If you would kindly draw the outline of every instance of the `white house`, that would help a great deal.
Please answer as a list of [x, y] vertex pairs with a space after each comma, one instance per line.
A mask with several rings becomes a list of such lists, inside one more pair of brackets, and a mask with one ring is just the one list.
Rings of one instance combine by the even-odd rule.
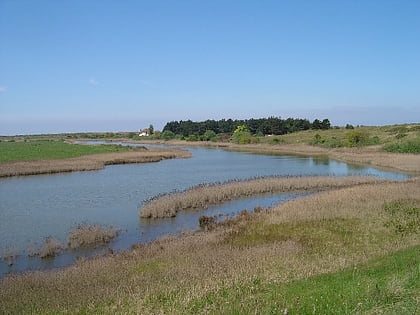
[[139, 136], [141, 137], [145, 136], [149, 136], [150, 135], [149, 133], [149, 129], [144, 129], [139, 131]]

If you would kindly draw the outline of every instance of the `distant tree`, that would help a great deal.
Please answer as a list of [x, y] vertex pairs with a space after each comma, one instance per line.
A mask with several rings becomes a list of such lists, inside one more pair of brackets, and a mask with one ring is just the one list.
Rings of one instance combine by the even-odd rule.
[[312, 129], [316, 130], [321, 129], [322, 129], [321, 126], [321, 121], [319, 119], [315, 119], [312, 123]]
[[154, 128], [152, 124], [150, 124], [148, 129], [149, 131], [149, 135], [153, 135], [154, 133]]
[[331, 124], [329, 120], [330, 119], [324, 119], [321, 124], [321, 129], [326, 130], [331, 128]]
[[203, 140], [206, 141], [211, 141], [215, 139], [216, 137], [216, 133], [212, 130], [207, 130], [202, 137]]
[[354, 129], [354, 126], [350, 124], [346, 124], [345, 129]]

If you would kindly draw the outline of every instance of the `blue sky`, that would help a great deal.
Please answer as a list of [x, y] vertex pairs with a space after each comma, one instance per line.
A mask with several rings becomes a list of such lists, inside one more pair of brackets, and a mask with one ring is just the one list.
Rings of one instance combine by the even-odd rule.
[[412, 0], [350, 1], [261, 1], [198, 1], [140, 1], [74, 0], [70, 1], [42, 0], [0, 0], [0, 134], [12, 134], [93, 131], [129, 131], [146, 127], [151, 123], [159, 130], [170, 120], [197, 120], [231, 118], [236, 119], [274, 116], [302, 118], [329, 118], [334, 125], [356, 124], [379, 125], [420, 121], [420, 1]]

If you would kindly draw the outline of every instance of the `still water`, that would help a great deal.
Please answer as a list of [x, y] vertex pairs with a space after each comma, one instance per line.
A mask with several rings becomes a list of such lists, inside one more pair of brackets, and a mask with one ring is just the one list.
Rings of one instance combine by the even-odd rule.
[[119, 165], [109, 166], [99, 171], [81, 172], [0, 179], [0, 256], [10, 252], [21, 254], [14, 265], [10, 267], [0, 260], [0, 277], [8, 272], [56, 267], [71, 263], [77, 256], [99, 253], [107, 248], [90, 251], [66, 252], [53, 260], [42, 260], [38, 258], [27, 258], [24, 253], [30, 247], [40, 247], [45, 237], [51, 236], [60, 240], [65, 244], [69, 230], [82, 223], [108, 225], [120, 228], [122, 231], [117, 240], [108, 246], [118, 250], [129, 248], [131, 244], [149, 241], [161, 236], [180, 232], [185, 229], [196, 229], [198, 225], [198, 217], [203, 214], [207, 215], [232, 214], [244, 209], [252, 210], [255, 205], [269, 206], [299, 196], [295, 194], [286, 194], [231, 202], [217, 207], [210, 208], [203, 212], [185, 212], [172, 219], [148, 220], [139, 218], [139, 209], [143, 201], [158, 194], [185, 189], [198, 184], [220, 182], [235, 179], [245, 179], [259, 176], [280, 175], [372, 175], [392, 179], [405, 179], [407, 175], [381, 171], [373, 168], [357, 166], [326, 159], [303, 157], [264, 155], [231, 152], [218, 149], [188, 148], [192, 153], [192, 158], [167, 160], [156, 163]]

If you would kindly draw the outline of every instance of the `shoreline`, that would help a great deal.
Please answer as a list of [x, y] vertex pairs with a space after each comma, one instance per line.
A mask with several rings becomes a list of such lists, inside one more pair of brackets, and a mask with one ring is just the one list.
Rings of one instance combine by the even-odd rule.
[[[349, 148], [338, 148], [332, 149], [304, 144], [236, 144], [224, 142], [193, 142], [182, 140], [134, 140], [121, 138], [119, 139], [104, 139], [104, 141], [143, 144], [157, 144], [173, 146], [212, 148], [230, 151], [272, 155], [290, 155], [310, 157], [323, 157], [346, 163], [374, 167], [382, 170], [398, 172], [416, 176], [420, 175], [420, 154], [389, 153], [381, 151], [378, 146]], [[30, 161], [21, 161], [0, 163], [0, 178], [5, 177], [49, 174], [78, 171], [90, 171], [103, 169], [106, 165], [156, 162], [166, 159], [191, 157], [191, 153], [186, 150], [175, 148], [160, 149], [156, 148], [149, 148], [148, 151], [138, 152], [104, 153], [87, 155], [75, 158], [34, 160]], [[74, 143], [75, 139], [69, 142]]]
[[165, 159], [182, 158], [191, 158], [191, 153], [182, 149], [159, 149], [151, 148], [146, 151], [139, 151], [115, 153], [109, 153], [91, 154], [73, 158], [55, 159], [49, 159], [25, 161], [19, 161], [0, 163], [0, 178], [18, 176], [24, 176], [63, 173], [67, 172], [90, 171], [99, 170], [108, 165], [126, 164], [143, 163], [158, 162]]
[[[219, 306], [235, 300], [234, 291], [254, 286], [257, 293], [270, 292], [273, 285], [288, 285], [294, 281], [303, 281], [311, 277], [339, 272], [353, 267], [353, 273], [368, 261], [392, 254], [400, 250], [414, 248], [420, 244], [416, 232], [396, 234], [393, 226], [386, 225], [394, 219], [392, 212], [387, 212], [383, 205], [392, 205], [397, 201], [408, 207], [418, 205], [419, 178], [400, 182], [373, 183], [340, 188], [293, 200], [274, 207], [268, 211], [241, 214], [237, 218], [221, 223], [213, 230], [193, 233], [186, 232], [180, 236], [168, 236], [146, 244], [139, 244], [124, 252], [80, 260], [72, 266], [46, 271], [36, 271], [8, 276], [0, 280], [0, 310], [21, 313], [29, 310], [37, 312], [76, 312], [85, 311], [108, 313], [117, 310], [123, 305], [126, 313], [195, 313], [206, 310], [206, 304], [200, 304], [208, 295], [221, 301]], [[236, 306], [242, 305], [242, 297], [255, 296], [246, 290], [246, 295], [240, 294]], [[220, 289], [230, 294], [219, 295]]]
[[324, 157], [347, 163], [369, 166], [384, 170], [389, 170], [406, 173], [412, 175], [420, 175], [420, 154], [391, 153], [380, 151], [379, 147], [375, 146], [368, 147], [342, 148], [331, 149], [303, 144], [278, 144], [274, 145], [266, 144], [244, 144], [240, 145], [231, 143], [219, 142], [190, 142], [183, 140], [170, 140], [166, 141], [156, 140], [143, 140], [141, 141], [128, 141], [128, 142], [149, 144], [163, 144], [177, 146], [217, 148], [232, 151], [262, 154], [289, 155], [287, 154], [310, 157]]

